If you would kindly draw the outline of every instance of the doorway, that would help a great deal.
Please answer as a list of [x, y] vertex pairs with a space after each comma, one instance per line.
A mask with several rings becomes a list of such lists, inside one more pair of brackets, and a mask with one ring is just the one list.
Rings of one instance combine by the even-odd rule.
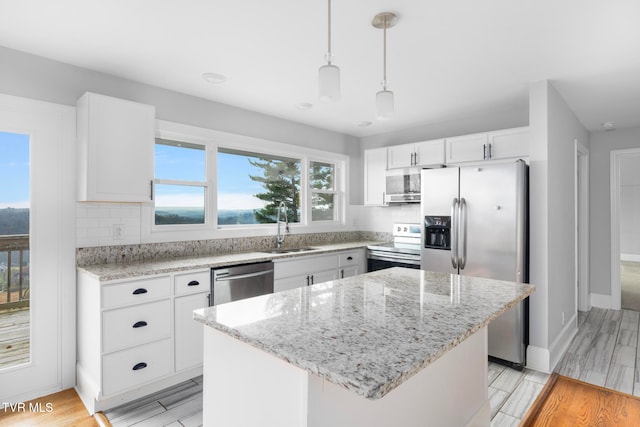
[[640, 149], [629, 149], [625, 150], [612, 150], [611, 155], [611, 276], [611, 291], [612, 299], [611, 304], [613, 309], [623, 308], [640, 311], [640, 221], [637, 220], [640, 216]]
[[[8, 176], [4, 176], [0, 191], [10, 214], [15, 216], [5, 228], [0, 242], [4, 245], [4, 258], [0, 260], [5, 278], [2, 287], [6, 301], [3, 308], [16, 316], [3, 315], [0, 320], [5, 331], [16, 325], [4, 340], [6, 352], [0, 351], [0, 402], [18, 403], [71, 387], [75, 384], [75, 108], [0, 94], [0, 131], [3, 137], [3, 159], [13, 151], [14, 162], [23, 163]], [[23, 223], [25, 211], [20, 209], [28, 209], [27, 225]]]

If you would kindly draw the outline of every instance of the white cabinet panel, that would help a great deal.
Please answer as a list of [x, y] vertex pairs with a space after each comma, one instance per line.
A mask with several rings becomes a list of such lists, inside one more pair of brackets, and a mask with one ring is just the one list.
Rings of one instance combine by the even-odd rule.
[[507, 129], [485, 133], [461, 136], [446, 139], [447, 155], [447, 162], [452, 164], [470, 162], [480, 162], [488, 160], [500, 160], [513, 158], [514, 159], [528, 157], [529, 151], [529, 136], [528, 127], [521, 127], [519, 128]]
[[193, 294], [210, 291], [211, 269], [205, 269], [207, 270], [189, 272], [184, 274], [177, 274], [174, 276], [175, 290], [175, 295], [184, 295]]
[[301, 287], [308, 286], [310, 283], [310, 278], [309, 274], [303, 274], [290, 277], [280, 278], [274, 280], [274, 292], [279, 292], [294, 289]]
[[488, 137], [491, 155], [491, 159], [520, 158], [529, 156], [529, 136], [528, 127], [522, 127], [520, 128], [509, 129], [493, 132], [489, 132]]
[[169, 299], [156, 302], [109, 310], [103, 312], [103, 352], [105, 353], [171, 336], [171, 320]]
[[166, 275], [136, 280], [126, 281], [115, 284], [107, 284], [102, 287], [102, 308], [110, 308], [120, 306], [143, 303], [170, 296], [170, 276]]
[[388, 147], [388, 154], [387, 164], [389, 169], [398, 168], [410, 167], [414, 165], [415, 147], [413, 143], [412, 144], [408, 144], [393, 146]]
[[315, 271], [310, 274], [311, 279], [311, 284], [317, 284], [338, 279], [338, 272], [336, 268], [328, 270], [322, 271]]
[[446, 139], [447, 153], [447, 163], [471, 162], [476, 161], [483, 161], [485, 154], [485, 148], [488, 142], [488, 138], [486, 133], [481, 134], [465, 135]]
[[385, 185], [385, 174], [387, 167], [387, 147], [383, 148], [364, 150], [364, 205], [375, 206], [381, 206], [385, 205], [384, 201]]
[[443, 139], [429, 141], [419, 142], [415, 144], [415, 166], [430, 166], [445, 165], [445, 140]]
[[388, 147], [388, 169], [414, 167], [444, 165], [445, 161], [445, 139], [438, 139]]
[[107, 396], [139, 385], [169, 374], [172, 370], [171, 345], [171, 340], [167, 339], [109, 354], [103, 357], [103, 394]]
[[203, 352], [203, 325], [193, 319], [193, 311], [208, 306], [208, 292], [179, 297], [174, 299], [175, 309], [175, 357], [176, 371], [180, 371], [189, 368], [201, 365]]
[[154, 173], [153, 168], [155, 128], [155, 107], [129, 101], [87, 92], [77, 102], [78, 173], [78, 201], [150, 202], [151, 198], [151, 183]]

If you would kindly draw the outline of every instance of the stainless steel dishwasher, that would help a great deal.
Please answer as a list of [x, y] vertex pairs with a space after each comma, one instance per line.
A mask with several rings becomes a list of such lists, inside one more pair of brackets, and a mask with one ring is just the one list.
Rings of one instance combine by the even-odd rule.
[[211, 292], [212, 297], [210, 300], [211, 305], [216, 305], [269, 293], [273, 293], [274, 283], [273, 262], [256, 263], [230, 266], [222, 268], [212, 269]]

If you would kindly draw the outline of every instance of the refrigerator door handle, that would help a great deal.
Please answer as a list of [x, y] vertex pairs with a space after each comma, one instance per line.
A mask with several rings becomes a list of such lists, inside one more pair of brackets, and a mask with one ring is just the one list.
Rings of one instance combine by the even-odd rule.
[[461, 251], [462, 254], [459, 258], [459, 265], [461, 270], [465, 268], [466, 263], [467, 249], [467, 207], [465, 198], [461, 198], [460, 203], [459, 212], [460, 210], [459, 223], [460, 245], [462, 246]]
[[459, 203], [457, 198], [454, 198], [452, 202], [451, 209], [451, 263], [453, 268], [457, 270], [458, 268], [458, 231], [457, 218], [459, 211]]

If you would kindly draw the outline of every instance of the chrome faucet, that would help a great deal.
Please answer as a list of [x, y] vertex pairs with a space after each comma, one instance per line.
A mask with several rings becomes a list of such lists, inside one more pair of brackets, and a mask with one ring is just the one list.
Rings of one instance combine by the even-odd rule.
[[[289, 233], [289, 226], [287, 212], [286, 204], [282, 200], [277, 208], [277, 215], [276, 220], [277, 228], [276, 241], [275, 245], [279, 249], [284, 242], [286, 233]], [[284, 213], [284, 222], [285, 226], [284, 233], [281, 233], [281, 221], [280, 219], [281, 211], [285, 212]]]

